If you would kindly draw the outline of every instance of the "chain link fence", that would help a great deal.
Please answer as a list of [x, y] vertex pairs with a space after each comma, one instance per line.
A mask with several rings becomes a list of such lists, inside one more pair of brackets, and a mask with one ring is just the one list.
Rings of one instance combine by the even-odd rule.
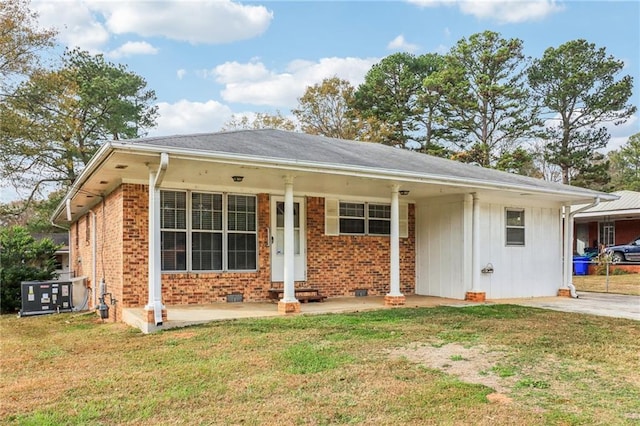
[[603, 254], [594, 257], [580, 256], [574, 256], [573, 261], [573, 283], [577, 291], [601, 292], [636, 295], [640, 295], [640, 262], [613, 262], [610, 256]]

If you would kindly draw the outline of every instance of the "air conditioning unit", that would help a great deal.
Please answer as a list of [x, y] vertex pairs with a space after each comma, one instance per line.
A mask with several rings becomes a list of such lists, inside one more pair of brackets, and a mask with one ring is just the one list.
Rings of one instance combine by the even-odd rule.
[[19, 316], [24, 316], [46, 314], [64, 312], [71, 312], [73, 308], [72, 283], [69, 281], [25, 281], [21, 283], [21, 294], [22, 308], [19, 313]]

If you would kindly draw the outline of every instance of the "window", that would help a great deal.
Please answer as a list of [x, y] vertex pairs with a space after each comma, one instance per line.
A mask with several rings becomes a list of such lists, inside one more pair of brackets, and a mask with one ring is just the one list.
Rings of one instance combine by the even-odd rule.
[[257, 206], [256, 196], [230, 195], [215, 193], [182, 192], [174, 191], [161, 191], [161, 255], [163, 271], [187, 271], [255, 270], [257, 263]]
[[340, 202], [340, 233], [355, 234], [365, 234], [365, 204], [352, 203]]
[[172, 270], [179, 271], [187, 269], [186, 249], [187, 243], [186, 200], [186, 193], [182, 192], [171, 192], [161, 191], [161, 266], [162, 270]]
[[604, 244], [606, 248], [607, 247], [615, 244], [615, 222], [599, 222], [599, 240], [600, 244]]
[[228, 270], [247, 270], [256, 268], [256, 247], [257, 243], [256, 222], [256, 201], [255, 197], [250, 196], [228, 195], [228, 234], [227, 236]]
[[192, 257], [192, 270], [222, 270], [223, 258], [222, 242], [223, 232], [223, 221], [222, 194], [191, 193], [192, 207], [192, 245], [191, 249]]
[[391, 213], [391, 209], [390, 205], [385, 205], [369, 204], [368, 207], [369, 218], [368, 223], [368, 233], [378, 235], [390, 235]]
[[86, 215], [85, 228], [85, 242], [88, 243], [90, 242], [91, 234], [91, 216], [89, 213]]
[[506, 246], [525, 246], [525, 212], [521, 209], [506, 209]]
[[390, 205], [363, 203], [339, 202], [339, 225], [341, 234], [357, 234], [386, 235], [390, 235]]

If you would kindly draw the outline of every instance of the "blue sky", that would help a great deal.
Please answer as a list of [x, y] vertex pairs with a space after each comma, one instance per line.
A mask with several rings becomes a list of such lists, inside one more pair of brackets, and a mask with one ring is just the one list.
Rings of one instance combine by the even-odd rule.
[[[31, 8], [38, 12], [40, 25], [59, 29], [60, 46], [78, 46], [93, 53], [103, 53], [110, 61], [124, 64], [147, 80], [148, 86], [156, 91], [160, 114], [157, 127], [149, 135], [218, 131], [232, 116], [264, 112], [289, 114], [306, 87], [336, 75], [358, 86], [371, 66], [392, 53], [406, 51], [417, 55], [432, 52], [445, 53], [461, 38], [486, 30], [498, 31], [504, 38], [522, 38], [527, 56], [540, 57], [546, 48], [579, 38], [585, 39], [625, 62], [625, 73], [635, 77], [634, 104], [640, 106], [640, 1], [506, 1], [492, 0], [468, 1], [446, 0], [376, 1], [263, 1], [241, 2], [225, 0], [104, 1], [84, 0], [32, 0]], [[612, 129], [610, 148], [618, 148], [630, 135], [640, 131], [640, 122], [637, 115], [623, 125]]]

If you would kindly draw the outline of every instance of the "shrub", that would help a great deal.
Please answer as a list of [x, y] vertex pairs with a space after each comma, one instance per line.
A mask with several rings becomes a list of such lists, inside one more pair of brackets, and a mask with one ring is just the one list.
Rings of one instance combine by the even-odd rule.
[[33, 238], [25, 228], [18, 226], [0, 229], [0, 313], [6, 313], [15, 312], [21, 306], [20, 293], [21, 281], [48, 280], [54, 278], [55, 264], [54, 254], [59, 247], [52, 240], [47, 238], [37, 241]]

